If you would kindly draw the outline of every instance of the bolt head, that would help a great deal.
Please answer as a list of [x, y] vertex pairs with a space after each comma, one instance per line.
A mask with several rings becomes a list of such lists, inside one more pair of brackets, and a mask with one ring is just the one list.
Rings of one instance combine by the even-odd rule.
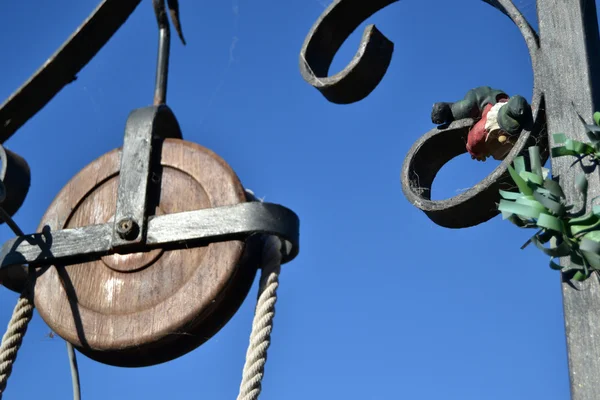
[[116, 228], [117, 232], [121, 238], [128, 240], [136, 239], [138, 232], [138, 226], [136, 222], [131, 218], [124, 218], [118, 222]]

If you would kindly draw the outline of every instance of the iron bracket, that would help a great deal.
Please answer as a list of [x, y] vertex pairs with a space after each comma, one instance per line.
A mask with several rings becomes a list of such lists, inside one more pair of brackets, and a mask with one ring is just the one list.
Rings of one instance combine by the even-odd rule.
[[[247, 202], [231, 206], [220, 207], [149, 217], [148, 222], [147, 237], [145, 243], [147, 248], [169, 245], [175, 248], [206, 245], [210, 243], [234, 240], [244, 240], [254, 234], [277, 235], [282, 241], [282, 263], [287, 263], [297, 256], [299, 249], [299, 220], [296, 214], [287, 208], [277, 204], [256, 202]], [[108, 223], [52, 232], [48, 226], [44, 227], [41, 233], [19, 236], [4, 243], [0, 251], [0, 279], [5, 277], [9, 268], [23, 264], [31, 264], [37, 266], [57, 264], [65, 265], [95, 259], [114, 252], [111, 243], [113, 227], [112, 223]], [[138, 251], [135, 247], [124, 248], [121, 254], [126, 254]]]

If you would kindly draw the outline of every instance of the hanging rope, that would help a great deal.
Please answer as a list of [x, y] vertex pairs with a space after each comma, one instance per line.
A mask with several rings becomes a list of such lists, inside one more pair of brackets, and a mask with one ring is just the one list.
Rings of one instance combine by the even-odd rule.
[[81, 398], [80, 382], [79, 375], [78, 367], [76, 358], [76, 354], [73, 346], [70, 342], [66, 341], [67, 351], [70, 367], [72, 380], [73, 392], [73, 400], [80, 400]]
[[258, 299], [250, 337], [250, 341], [246, 356], [239, 393], [237, 400], [257, 400], [261, 391], [261, 384], [264, 374], [264, 368], [267, 357], [267, 351], [270, 345], [270, 336], [272, 331], [279, 280], [281, 257], [281, 241], [275, 236], [266, 238], [263, 253], [263, 257], [261, 277], [260, 281]]
[[28, 288], [26, 288], [21, 295], [14, 310], [6, 332], [3, 337], [0, 347], [0, 400], [5, 391], [8, 379], [12, 371], [12, 368], [17, 356], [18, 351], [21, 345], [29, 323], [33, 315], [34, 305]]

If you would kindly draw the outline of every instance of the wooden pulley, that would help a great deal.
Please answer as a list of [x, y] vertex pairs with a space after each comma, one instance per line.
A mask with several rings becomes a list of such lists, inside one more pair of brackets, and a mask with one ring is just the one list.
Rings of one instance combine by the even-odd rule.
[[[90, 358], [106, 364], [127, 367], [149, 366], [171, 360], [189, 352], [209, 339], [223, 327], [239, 308], [249, 291], [261, 261], [265, 235], [276, 235], [281, 241], [281, 264], [290, 261], [298, 254], [299, 220], [296, 214], [281, 205], [256, 201], [245, 190], [236, 174], [218, 155], [199, 145], [183, 140], [178, 122], [166, 102], [169, 43], [169, 27], [163, 0], [154, 4], [160, 31], [154, 106], [134, 110], [127, 118], [123, 146], [99, 157], [74, 176], [58, 194], [45, 213], [35, 234], [26, 235], [14, 228], [17, 237], [4, 243], [0, 251], [0, 280], [6, 287], [20, 292], [29, 284], [39, 314], [52, 330]], [[6, 163], [18, 164], [19, 159], [7, 152], [1, 154], [4, 172]], [[15, 211], [21, 201], [18, 196], [4, 203], [8, 212]], [[17, 182], [30, 184], [28, 175]]]
[[[248, 203], [246, 192], [233, 170], [216, 154], [202, 146], [173, 137], [180, 136], [179, 127], [167, 106], [135, 110], [127, 122], [124, 147], [105, 154], [82, 169], [58, 194], [42, 218], [36, 238], [7, 254], [3, 254], [3, 265], [10, 264], [11, 253], [43, 261], [45, 253], [52, 262], [35, 269], [34, 300], [40, 315], [52, 330], [90, 358], [111, 365], [131, 367], [147, 366], [169, 361], [194, 349], [218, 332], [235, 313], [247, 295], [255, 276], [262, 250], [261, 236], [255, 233], [291, 232], [288, 250], [296, 240], [298, 225], [293, 213], [281, 206], [258, 202]], [[55, 248], [36, 250], [30, 243], [44, 243]], [[284, 262], [294, 257], [297, 252], [297, 248], [285, 252]], [[289, 222], [292, 214], [292, 227], [279, 229], [279, 225]], [[140, 191], [147, 193], [145, 199], [138, 203]], [[144, 209], [142, 219], [138, 218], [139, 206]], [[144, 160], [148, 160], [148, 168], [144, 170]]]

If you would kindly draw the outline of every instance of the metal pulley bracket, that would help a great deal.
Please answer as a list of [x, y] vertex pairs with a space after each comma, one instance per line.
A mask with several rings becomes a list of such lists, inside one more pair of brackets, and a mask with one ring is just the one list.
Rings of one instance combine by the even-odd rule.
[[[158, 58], [153, 106], [134, 110], [127, 119], [123, 147], [104, 154], [79, 171], [59, 192], [42, 217], [35, 234], [25, 234], [11, 218], [27, 192], [13, 189], [10, 179], [18, 168], [8, 168], [12, 175], [0, 176], [6, 185], [6, 198], [0, 206], [0, 218], [10, 226], [17, 237], [6, 242], [0, 250], [0, 281], [7, 288], [21, 293], [27, 284], [32, 286], [35, 306], [40, 316], [54, 332], [91, 359], [104, 363], [124, 367], [150, 366], [169, 361], [189, 352], [214, 336], [237, 311], [248, 294], [262, 261], [265, 234], [281, 238], [281, 264], [290, 261], [298, 254], [299, 219], [291, 210], [276, 204], [258, 202], [244, 187], [232, 168], [213, 151], [183, 139], [177, 119], [166, 104], [170, 41], [169, 14], [184, 44], [176, 1], [153, 0], [159, 31]], [[0, 108], [0, 142], [4, 141], [53, 97], [102, 46], [138, 4], [138, 0], [104, 0], [94, 13], [45, 66]], [[8, 152], [0, 161], [20, 161]], [[28, 188], [29, 176], [26, 168], [27, 176], [17, 181]], [[93, 39], [91, 47], [81, 44]]]
[[[289, 262], [298, 254], [299, 234], [299, 219], [294, 212], [283, 206], [270, 203], [250, 202], [227, 206], [163, 215], [147, 216], [146, 206], [148, 182], [152, 175], [151, 162], [154, 145], [167, 138], [181, 138], [181, 132], [176, 118], [167, 105], [158, 105], [134, 110], [127, 119], [121, 162], [115, 219], [111, 222], [71, 229], [52, 231], [46, 226], [41, 233], [19, 236], [6, 242], [0, 252], [0, 281], [10, 277], [10, 269], [25, 264], [40, 266], [58, 264], [62, 265], [96, 259], [111, 253], [128, 254], [167, 245], [171, 247], [193, 247], [215, 242], [244, 239], [255, 234], [276, 235], [282, 239], [282, 263]], [[20, 286], [13, 283], [11, 289], [16, 289]]]

